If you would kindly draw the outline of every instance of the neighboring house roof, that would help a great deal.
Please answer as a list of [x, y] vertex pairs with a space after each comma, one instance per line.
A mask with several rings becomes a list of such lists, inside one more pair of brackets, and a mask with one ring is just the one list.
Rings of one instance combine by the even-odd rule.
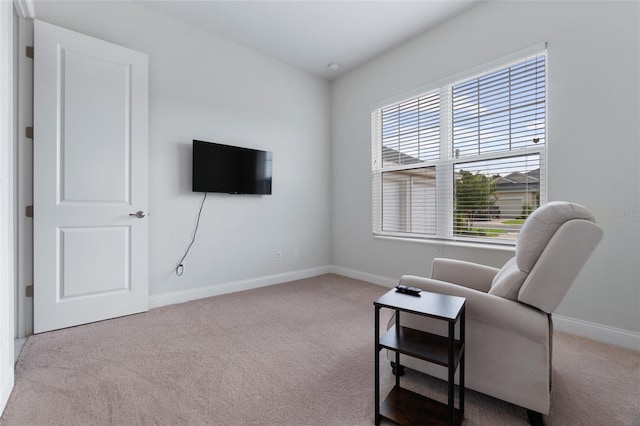
[[531, 171], [526, 174], [530, 176], [530, 177], [535, 178], [539, 180], [540, 178], [540, 168]]
[[400, 165], [408, 164], [412, 164], [417, 163], [422, 161], [417, 158], [403, 153], [384, 145], [383, 144], [382, 151], [382, 157], [383, 163], [388, 162]]
[[512, 192], [535, 191], [539, 191], [540, 187], [540, 170], [537, 169], [527, 173], [514, 172], [502, 177], [497, 177], [494, 181], [496, 188], [496, 192]]

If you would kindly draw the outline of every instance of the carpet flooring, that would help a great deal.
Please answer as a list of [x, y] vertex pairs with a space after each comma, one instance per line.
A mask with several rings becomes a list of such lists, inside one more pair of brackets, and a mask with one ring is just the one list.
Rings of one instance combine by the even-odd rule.
[[[0, 422], [2, 426], [31, 425], [372, 425], [374, 410], [373, 301], [389, 289], [368, 283], [332, 274], [154, 309], [145, 313], [32, 336], [26, 342], [17, 363], [14, 389]], [[551, 411], [545, 418], [548, 425], [640, 425], [640, 353], [556, 332], [554, 343], [554, 384]], [[467, 390], [465, 425], [527, 425], [525, 409]], [[446, 384], [410, 369], [401, 382], [410, 388], [446, 401]], [[394, 378], [386, 361], [380, 367], [382, 389], [391, 389]]]

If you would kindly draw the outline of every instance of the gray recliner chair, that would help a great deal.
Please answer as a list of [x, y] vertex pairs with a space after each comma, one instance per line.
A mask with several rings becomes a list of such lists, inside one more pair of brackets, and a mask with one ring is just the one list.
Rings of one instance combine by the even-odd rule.
[[[466, 332], [465, 387], [514, 404], [526, 408], [532, 424], [544, 424], [542, 414], [549, 414], [552, 376], [552, 342], [553, 330], [551, 314], [561, 302], [583, 266], [602, 238], [604, 232], [594, 221], [592, 214], [582, 205], [566, 202], [550, 202], [536, 209], [523, 224], [516, 243], [515, 257], [511, 259], [500, 269], [463, 261], [438, 258], [434, 259], [431, 278], [404, 275], [399, 283], [432, 292], [466, 297]], [[447, 333], [446, 325], [422, 316], [406, 314], [401, 317], [403, 326], [443, 335]], [[408, 367], [446, 380], [447, 370], [415, 358], [401, 356], [399, 368]], [[395, 361], [395, 354], [388, 353], [389, 361]], [[389, 324], [395, 324], [393, 317]]]

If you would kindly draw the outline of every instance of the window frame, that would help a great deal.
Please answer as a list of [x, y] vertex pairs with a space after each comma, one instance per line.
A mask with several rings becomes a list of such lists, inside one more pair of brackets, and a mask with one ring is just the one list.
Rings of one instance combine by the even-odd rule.
[[[447, 241], [477, 244], [493, 244], [511, 246], [515, 245], [515, 240], [486, 237], [456, 235], [454, 227], [455, 181], [454, 171], [455, 165], [507, 158], [519, 158], [531, 155], [539, 156], [539, 201], [538, 206], [546, 202], [548, 192], [546, 172], [548, 158], [548, 56], [546, 42], [536, 45], [431, 84], [426, 85], [378, 103], [371, 106], [372, 144], [372, 230], [373, 236], [432, 241]], [[454, 86], [509, 68], [541, 55], [545, 57], [544, 64], [544, 144], [503, 151], [495, 151], [456, 159], [453, 150], [453, 122], [452, 91]], [[420, 97], [429, 96], [437, 92], [439, 96], [439, 110], [440, 122], [439, 155], [438, 159], [384, 167], [383, 160], [382, 114], [383, 110], [414, 101]], [[435, 210], [436, 214], [435, 234], [408, 232], [383, 230], [383, 175], [389, 172], [408, 171], [425, 168], [435, 168], [436, 184]]]

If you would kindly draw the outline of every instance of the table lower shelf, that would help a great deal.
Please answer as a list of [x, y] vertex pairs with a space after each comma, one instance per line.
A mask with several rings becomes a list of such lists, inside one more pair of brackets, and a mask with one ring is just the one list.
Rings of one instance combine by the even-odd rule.
[[[426, 426], [447, 425], [448, 408], [446, 404], [434, 400], [406, 389], [395, 386], [380, 406], [380, 415], [400, 425], [424, 425]], [[456, 408], [454, 411], [454, 425], [460, 425], [463, 419], [460, 411]]]

